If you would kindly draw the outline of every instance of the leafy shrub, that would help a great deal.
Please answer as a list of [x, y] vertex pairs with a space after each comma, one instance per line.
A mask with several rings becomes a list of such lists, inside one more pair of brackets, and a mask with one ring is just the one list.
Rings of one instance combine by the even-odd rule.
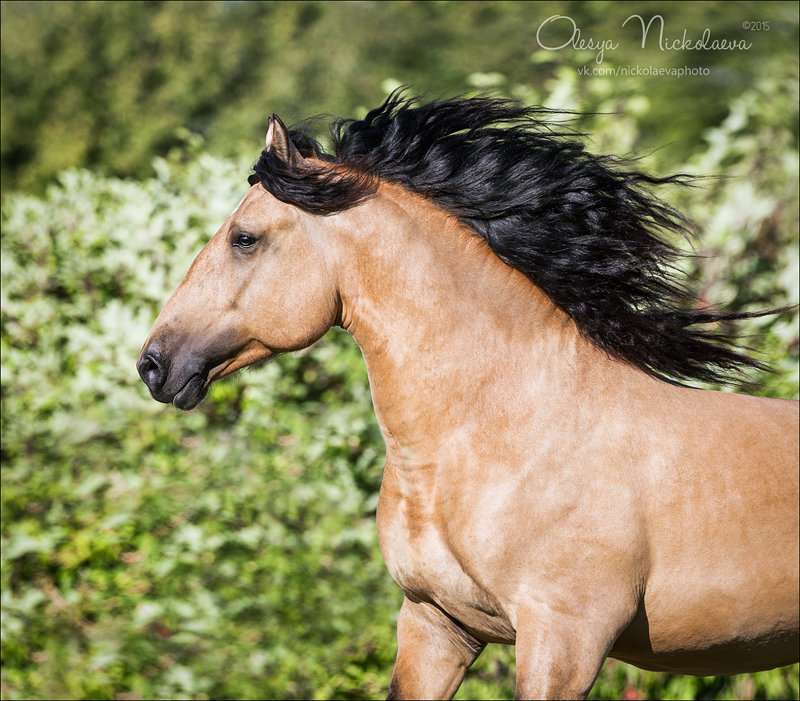
[[[394, 625], [401, 596], [381, 562], [373, 526], [383, 451], [359, 351], [345, 333], [334, 331], [313, 348], [245, 373], [245, 379], [218, 383], [197, 410], [184, 414], [150, 400], [133, 367], [154, 316], [183, 276], [189, 262], [245, 191], [246, 164], [202, 155], [186, 164], [155, 161], [156, 177], [138, 183], [70, 170], [42, 197], [7, 195], [2, 208], [2, 645], [4, 698], [368, 698], [384, 694], [394, 655]], [[698, 261], [698, 271], [710, 297], [727, 296], [736, 305], [797, 301], [797, 151], [784, 115], [797, 113], [793, 95], [777, 84], [737, 100], [727, 120], [708, 134], [709, 149], [686, 167], [714, 172], [720, 167], [738, 177], [692, 192], [692, 212], [709, 223], [703, 247], [723, 253], [722, 262]], [[610, 660], [593, 690], [594, 698], [797, 697], [797, 667], [731, 678], [691, 678], [644, 672]], [[797, 312], [789, 318], [752, 325], [780, 373], [765, 381], [766, 392], [797, 397]], [[498, 648], [483, 653], [459, 693], [459, 698], [513, 696], [513, 650]], [[624, 116], [596, 116], [595, 125], [613, 150], [637, 135], [636, 110]], [[598, 104], [597, 97], [564, 75], [551, 88], [582, 106]], [[536, 98], [531, 88], [518, 85], [510, 90]], [[776, 103], [782, 111], [778, 120], [770, 117]]]
[[342, 696], [377, 693], [393, 654], [393, 620], [401, 598], [382, 566], [374, 532], [374, 512], [381, 471], [380, 445], [361, 356], [345, 333], [332, 334], [327, 344], [248, 373], [248, 384], [220, 383], [200, 409], [186, 415], [152, 401], [135, 373], [135, 360], [154, 317], [196, 253], [246, 189], [243, 165], [203, 157], [183, 170], [158, 163], [159, 177], [141, 184], [97, 177], [85, 172], [69, 172], [44, 198], [10, 197], [3, 211], [3, 611], [4, 697], [260, 697]]

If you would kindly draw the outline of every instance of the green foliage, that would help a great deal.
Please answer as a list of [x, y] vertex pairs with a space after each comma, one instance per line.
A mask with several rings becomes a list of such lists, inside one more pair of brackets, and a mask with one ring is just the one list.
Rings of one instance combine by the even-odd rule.
[[3, 621], [4, 697], [235, 697], [299, 698], [377, 694], [394, 650], [393, 622], [401, 597], [382, 566], [374, 530], [374, 514], [381, 473], [381, 439], [372, 414], [363, 361], [346, 333], [333, 334], [328, 343], [248, 373], [247, 384], [221, 382], [200, 410], [185, 415], [151, 402], [133, 370], [139, 348], [157, 311], [215, 225], [219, 224], [245, 188], [243, 165], [203, 158], [177, 175], [164, 162], [157, 164], [160, 177], [141, 184], [98, 178], [85, 172], [67, 173], [45, 199], [10, 198], [3, 212], [3, 540]]
[[[381, 472], [382, 442], [373, 417], [362, 359], [347, 335], [336, 332], [307, 352], [285, 357], [234, 380], [217, 384], [200, 408], [186, 415], [150, 400], [133, 367], [155, 313], [182, 276], [194, 254], [244, 190], [244, 164], [202, 156], [185, 167], [157, 161], [158, 177], [137, 184], [70, 171], [42, 199], [21, 195], [8, 198], [2, 213], [3, 489], [3, 693], [5, 698], [184, 697], [366, 698], [380, 695], [388, 680], [394, 652], [394, 623], [401, 596], [385, 572], [375, 540], [374, 513]], [[796, 695], [796, 671], [776, 671], [733, 680], [707, 681], [647, 673], [610, 662], [595, 690], [595, 698], [616, 698], [627, 689], [658, 696], [741, 695], [742, 690], [776, 697]], [[498, 648], [484, 653], [458, 694], [461, 699], [513, 696], [513, 650]], [[796, 393], [796, 374], [780, 376], [776, 389], [788, 397]], [[787, 340], [772, 327], [764, 344], [782, 352]]]
[[[4, 187], [2, 214], [0, 349], [2, 353], [2, 698], [372, 698], [384, 695], [395, 652], [395, 622], [402, 595], [385, 570], [376, 541], [374, 520], [384, 447], [373, 415], [363, 360], [348, 334], [335, 331], [306, 352], [286, 356], [216, 385], [198, 409], [185, 414], [151, 400], [135, 372], [136, 357], [154, 319], [198, 251], [240, 198], [270, 110], [298, 118], [321, 110], [351, 115], [376, 102], [392, 83], [411, 81], [432, 93], [491, 88], [532, 103], [596, 112], [576, 124], [593, 135], [595, 151], [642, 153], [671, 141], [642, 162], [646, 170], [728, 176], [665, 195], [701, 224], [700, 257], [688, 266], [703, 297], [741, 309], [798, 302], [797, 66], [780, 47], [796, 40], [796, 27], [775, 4], [772, 52], [692, 58], [725, 67], [726, 84], [680, 81], [645, 85], [640, 78], [578, 77], [585, 55], [534, 51], [535, 25], [551, 14], [570, 14], [599, 38], [619, 24], [620, 12], [607, 3], [2, 3], [2, 143]], [[592, 698], [798, 698], [798, 666], [738, 677], [698, 678], [646, 672], [609, 660], [592, 691]], [[796, 312], [753, 322], [746, 329], [777, 373], [756, 378], [769, 396], [798, 397], [798, 329]], [[511, 698], [514, 692], [514, 650], [491, 645], [469, 672], [457, 698]], [[670, 16], [677, 26], [710, 24], [730, 37], [755, 5], [739, 4], [730, 18], [722, 3], [704, 3], [706, 14], [691, 24], [698, 3], [685, 3]], [[147, 178], [138, 181], [101, 176], [100, 171]], [[617, 53], [605, 65], [624, 65], [631, 55]], [[649, 56], [665, 65], [686, 57]], [[76, 165], [95, 166], [96, 172], [63, 169]]]
[[[594, 51], [545, 51], [535, 41], [539, 25], [552, 15], [572, 16], [584, 40], [615, 41], [620, 48], [607, 52], [603, 67], [709, 68], [709, 74], [680, 79], [612, 78], [615, 96], [641, 95], [643, 81], [654, 108], [640, 118], [646, 152], [671, 143], [669, 151], [680, 163], [700, 146], [704, 125], [720, 122], [731, 99], [767, 75], [783, 73], [796, 57], [797, 11], [792, 3], [709, 2], [653, 4], [564, 1], [546, 2], [309, 2], [3, 2], [0, 76], [2, 176], [6, 188], [41, 191], [62, 170], [76, 166], [99, 168], [122, 177], [149, 175], [152, 156], [184, 148], [193, 135], [202, 135], [212, 152], [222, 155], [248, 154], [263, 137], [267, 115], [277, 111], [288, 123], [320, 112], [355, 116], [383, 98], [382, 81], [387, 78], [433, 96], [467, 90], [470, 76], [478, 76], [482, 89], [519, 85], [540, 86], [576, 58], [579, 66], [597, 68]], [[679, 35], [683, 27], [696, 38], [709, 26], [714, 36], [751, 42], [748, 51], [660, 51], [652, 38], [642, 50], [635, 22], [622, 29], [623, 21], [633, 13], [664, 14], [667, 36]], [[743, 21], [770, 20], [770, 30], [761, 34], [743, 29]], [[556, 27], [554, 39], [566, 40], [563, 23]]]

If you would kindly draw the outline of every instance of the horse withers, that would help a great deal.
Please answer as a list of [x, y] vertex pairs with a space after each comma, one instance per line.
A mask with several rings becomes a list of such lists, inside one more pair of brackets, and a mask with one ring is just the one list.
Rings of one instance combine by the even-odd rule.
[[306, 348], [336, 324], [350, 331], [363, 352], [378, 420], [386, 443], [386, 461], [377, 514], [379, 542], [390, 573], [406, 594], [398, 622], [398, 654], [389, 690], [391, 698], [449, 698], [455, 693], [467, 669], [490, 641], [515, 645], [519, 698], [585, 698], [607, 655], [647, 669], [702, 675], [757, 671], [798, 660], [798, 403], [690, 388], [685, 381], [729, 381], [743, 368], [758, 366], [716, 328], [746, 316], [697, 305], [674, 271], [679, 254], [667, 237], [687, 230], [685, 219], [649, 192], [648, 186], [670, 181], [631, 171], [612, 158], [589, 155], [567, 135], [548, 129], [546, 112], [489, 97], [421, 103], [396, 94], [361, 120], [334, 127], [334, 154], [326, 154], [305, 132], [289, 132], [275, 116], [245, 197], [205, 247], [156, 321], [139, 357], [138, 371], [155, 399], [189, 410], [201, 401], [212, 382], [274, 354]]

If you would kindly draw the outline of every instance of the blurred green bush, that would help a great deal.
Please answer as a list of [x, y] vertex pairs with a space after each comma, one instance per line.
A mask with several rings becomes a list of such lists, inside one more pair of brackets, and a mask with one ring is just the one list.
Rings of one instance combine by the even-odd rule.
[[3, 610], [3, 698], [199, 697], [308, 697], [376, 693], [383, 681], [377, 672], [391, 663], [394, 614], [400, 597], [386, 576], [374, 538], [374, 512], [381, 471], [379, 442], [359, 352], [339, 336], [305, 355], [288, 357], [250, 374], [247, 385], [231, 382], [216, 387], [202, 409], [185, 416], [153, 402], [142, 391], [133, 366], [157, 310], [207, 236], [242, 195], [245, 166], [202, 157], [178, 174], [162, 162], [160, 177], [140, 184], [99, 178], [86, 172], [67, 173], [45, 199], [9, 198], [3, 212], [2, 384], [3, 404]]
[[[339, 104], [347, 116], [377, 102], [403, 66], [442, 65], [442, 74], [421, 87], [478, 91], [487, 87], [532, 103], [592, 112], [575, 125], [591, 134], [593, 151], [638, 152], [662, 140], [670, 89], [652, 97], [635, 78], [580, 79], [575, 66], [586, 57], [535, 53], [502, 66], [508, 46], [492, 34], [506, 28], [520, 42], [525, 3], [468, 4], [462, 14], [449, 3], [346, 3], [341, 11], [322, 3], [259, 4], [147, 3], [147, 14], [127, 3], [40, 4], [3, 3], [3, 181], [2, 214], [0, 320], [2, 419], [2, 698], [376, 698], [385, 693], [395, 652], [394, 626], [402, 594], [388, 577], [377, 546], [373, 520], [384, 454], [360, 354], [347, 334], [335, 330], [317, 345], [216, 385], [199, 409], [185, 414], [151, 401], [133, 366], [153, 320], [199, 250], [246, 190], [245, 178], [263, 137], [263, 105], [252, 97], [254, 88], [270, 95], [269, 108], [299, 117]], [[798, 302], [797, 67], [792, 63], [731, 90], [722, 104], [698, 105], [702, 113], [681, 144], [651, 153], [641, 165], [651, 170], [727, 175], [666, 196], [700, 223], [699, 257], [687, 267], [703, 296], [741, 308]], [[650, 673], [609, 660], [592, 693], [593, 698], [798, 698], [798, 666], [751, 675], [699, 678]], [[778, 372], [756, 378], [769, 396], [798, 397], [798, 313], [754, 321], [744, 329]], [[513, 697], [514, 649], [492, 646], [480, 657], [457, 698]], [[486, 25], [489, 46], [479, 69], [467, 40]], [[394, 51], [383, 63], [379, 39], [368, 36], [378, 21]], [[403, 27], [413, 19], [434, 47], [411, 41]], [[361, 53], [350, 54], [336, 42], [346, 26]], [[235, 157], [242, 139], [248, 140], [248, 159]], [[102, 170], [121, 175], [148, 175], [139, 181], [104, 175]], [[64, 165], [92, 165], [97, 170], [63, 170]], [[577, 18], [602, 14], [602, 3]], [[784, 53], [763, 59], [777, 67]], [[26, 13], [42, 21], [20, 25]]]
[[[388, 78], [433, 97], [467, 89], [467, 76], [478, 75], [483, 88], [510, 85], [542, 86], [564, 62], [580, 56], [580, 67], [599, 68], [593, 51], [545, 51], [536, 41], [538, 26], [553, 14], [572, 17], [584, 41], [615, 41], [620, 47], [607, 53], [602, 67], [708, 68], [708, 74], [678, 79], [645, 79], [629, 76], [600, 81], [617, 96], [644, 91], [653, 108], [640, 116], [639, 153], [671, 145], [665, 154], [679, 164], [701, 147], [705, 126], [722, 121], [730, 101], [755, 83], [786, 73], [797, 60], [797, 8], [795, 3], [714, 1], [613, 3], [560, 0], [548, 2], [341, 2], [124, 2], [105, 0], [93, 2], [2, 2], [0, 40], [0, 149], [4, 189], [43, 190], [61, 171], [74, 167], [89, 167], [122, 177], [151, 175], [151, 157], [184, 148], [196, 134], [202, 136], [210, 152], [231, 157], [246, 154], [261, 138], [267, 116], [277, 111], [287, 123], [322, 112], [356, 117], [383, 97], [381, 82]], [[661, 51], [654, 30], [643, 50], [635, 20], [622, 30], [624, 20], [635, 13], [664, 15], [666, 36], [677, 39], [684, 27], [696, 39], [709, 27], [713, 37], [752, 44], [746, 51]], [[742, 26], [752, 20], [769, 20], [769, 31], [757, 33]], [[564, 23], [552, 26], [558, 41], [567, 41]], [[595, 80], [581, 76], [587, 86]]]

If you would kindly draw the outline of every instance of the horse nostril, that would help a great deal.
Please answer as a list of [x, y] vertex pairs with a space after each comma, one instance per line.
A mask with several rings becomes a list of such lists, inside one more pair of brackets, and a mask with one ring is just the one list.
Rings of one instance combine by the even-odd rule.
[[149, 389], [156, 390], [163, 384], [166, 374], [164, 370], [163, 365], [155, 351], [150, 351], [141, 357], [137, 365], [137, 369], [140, 376]]

